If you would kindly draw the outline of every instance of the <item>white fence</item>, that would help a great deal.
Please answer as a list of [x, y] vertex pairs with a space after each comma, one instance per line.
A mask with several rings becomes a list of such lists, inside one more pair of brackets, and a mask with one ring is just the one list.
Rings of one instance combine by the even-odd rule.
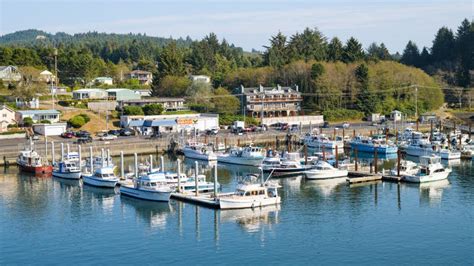
[[281, 123], [308, 125], [312, 124], [313, 125], [323, 124], [324, 120], [322, 115], [311, 115], [309, 116], [297, 116], [279, 117], [263, 118], [263, 124], [268, 125], [269, 125], [277, 123]]

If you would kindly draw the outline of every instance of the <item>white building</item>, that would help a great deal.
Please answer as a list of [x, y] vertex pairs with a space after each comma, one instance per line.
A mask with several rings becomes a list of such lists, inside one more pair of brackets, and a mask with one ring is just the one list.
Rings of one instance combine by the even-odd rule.
[[2, 106], [0, 106], [0, 132], [4, 132], [8, 130], [8, 125], [14, 124], [16, 123], [15, 116], [15, 111], [12, 109], [4, 105]]
[[152, 73], [148, 71], [138, 70], [133, 70], [135, 71], [131, 71], [127, 76], [128, 79], [136, 79], [138, 80], [140, 85], [149, 85], [151, 84], [153, 79], [153, 75]]
[[209, 76], [203, 75], [190, 75], [190, 77], [189, 77], [192, 82], [200, 82], [209, 83], [211, 82], [211, 78]]
[[17, 82], [21, 80], [21, 74], [16, 66], [0, 66], [0, 80], [2, 80], [4, 82]]
[[94, 79], [94, 83], [96, 84], [113, 85], [113, 78], [109, 77], [98, 77]]
[[22, 124], [24, 118], [29, 117], [33, 120], [34, 123], [40, 122], [42, 120], [48, 120], [52, 123], [54, 123], [59, 122], [60, 112], [56, 110], [23, 110], [21, 111], [17, 111], [16, 114], [16, 122], [17, 120], [19, 124]]
[[19, 98], [16, 98], [15, 101], [16, 106], [19, 108], [25, 108], [34, 109], [38, 109], [40, 104], [39, 102], [39, 98], [34, 98], [28, 101], [25, 101]]
[[52, 72], [48, 71], [49, 70], [45, 70], [39, 73], [39, 78], [42, 82], [43, 81], [47, 83], [51, 83], [49, 82], [55, 81], [55, 77]]
[[67, 123], [55, 123], [53, 124], [37, 124], [33, 125], [33, 131], [38, 134], [40, 135], [47, 136], [58, 136], [65, 132], [66, 132]]
[[401, 121], [402, 119], [402, 112], [398, 111], [399, 110], [395, 110], [391, 112], [390, 115], [390, 119], [393, 121]]
[[73, 92], [73, 99], [79, 100], [86, 99], [103, 99], [107, 98], [108, 95], [106, 91], [101, 89], [95, 88], [90, 88], [88, 89], [81, 89], [74, 91]]
[[219, 128], [219, 118], [218, 114], [185, 114], [181, 115], [167, 115], [145, 116], [121, 116], [121, 127], [128, 127], [133, 129], [144, 135], [152, 135], [158, 133], [168, 133], [192, 132], [193, 130], [204, 131], [210, 129]]

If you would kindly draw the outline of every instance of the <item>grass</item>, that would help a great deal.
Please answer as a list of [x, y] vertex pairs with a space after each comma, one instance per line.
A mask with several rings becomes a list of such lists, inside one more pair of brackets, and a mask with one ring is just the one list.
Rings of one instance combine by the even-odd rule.
[[[97, 114], [89, 110], [76, 110], [74, 111], [64, 111], [62, 116], [61, 119], [65, 121], [69, 120], [71, 118], [77, 115], [83, 114], [87, 114], [89, 116], [90, 120], [90, 121], [77, 130], [84, 130], [88, 131], [92, 133], [99, 132], [105, 130], [106, 130], [105, 113], [101, 113], [100, 116]], [[117, 119], [109, 118], [108, 129], [113, 129], [118, 127], [114, 126], [117, 124]]]

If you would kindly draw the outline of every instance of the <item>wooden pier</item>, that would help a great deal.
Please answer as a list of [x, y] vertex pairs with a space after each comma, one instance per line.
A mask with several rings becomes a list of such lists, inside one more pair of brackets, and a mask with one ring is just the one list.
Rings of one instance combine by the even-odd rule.
[[382, 178], [383, 181], [392, 182], [403, 182], [404, 180], [403, 176], [389, 175], [383, 175]]
[[362, 183], [367, 182], [378, 181], [382, 180], [382, 175], [368, 172], [356, 171], [351, 171], [348, 173], [348, 177], [346, 180], [350, 183], [348, 184]]
[[214, 193], [200, 193], [197, 197], [194, 192], [176, 192], [178, 193], [173, 193], [171, 194], [171, 198], [185, 202], [186, 202], [215, 209], [221, 208], [220, 207], [218, 200], [214, 197]]

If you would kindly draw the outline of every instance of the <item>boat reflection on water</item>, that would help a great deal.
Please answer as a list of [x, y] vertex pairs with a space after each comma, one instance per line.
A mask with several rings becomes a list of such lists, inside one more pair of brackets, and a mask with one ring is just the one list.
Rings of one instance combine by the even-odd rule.
[[264, 225], [268, 225], [277, 224], [279, 221], [279, 217], [280, 205], [270, 205], [272, 206], [261, 207], [263, 208], [245, 209], [223, 210], [219, 210], [220, 221], [221, 223], [230, 222], [235, 222], [242, 227], [245, 231], [250, 232], [258, 232]]
[[444, 189], [446, 189], [450, 187], [450, 183], [448, 179], [443, 179], [445, 180], [436, 181], [432, 182], [422, 183], [419, 185], [420, 195], [420, 202], [422, 203], [427, 202], [431, 204], [437, 204], [441, 202]]
[[82, 185], [81, 181], [78, 179], [68, 179], [53, 177], [52, 179], [60, 185], [60, 187], [81, 187]]
[[231, 176], [245, 176], [249, 174], [259, 174], [260, 172], [259, 168], [254, 166], [237, 165], [231, 164], [219, 163], [218, 165], [219, 169], [222, 169], [227, 171], [230, 175]]
[[156, 202], [148, 201], [127, 197], [120, 197], [122, 207], [127, 206], [133, 207], [135, 211], [136, 217], [141, 218], [144, 222], [148, 224], [151, 229], [166, 229], [167, 219], [169, 215], [173, 210], [169, 202]]
[[113, 189], [109, 188], [104, 188], [91, 186], [86, 184], [85, 186], [84, 183], [82, 187], [84, 193], [83, 197], [86, 198], [90, 198], [91, 200], [91, 206], [98, 206], [105, 211], [112, 211], [114, 205], [117, 188]]
[[283, 190], [286, 196], [293, 194], [299, 193], [301, 190], [301, 184], [304, 177], [303, 175], [297, 175], [299, 176], [294, 176], [285, 178], [273, 179], [272, 182], [275, 182], [282, 186], [281, 190]]
[[313, 188], [320, 192], [321, 195], [325, 197], [329, 197], [334, 191], [337, 187], [343, 184], [346, 184], [346, 177], [343, 177], [339, 178], [330, 179], [318, 180], [305, 180], [304, 185], [306, 187]]

